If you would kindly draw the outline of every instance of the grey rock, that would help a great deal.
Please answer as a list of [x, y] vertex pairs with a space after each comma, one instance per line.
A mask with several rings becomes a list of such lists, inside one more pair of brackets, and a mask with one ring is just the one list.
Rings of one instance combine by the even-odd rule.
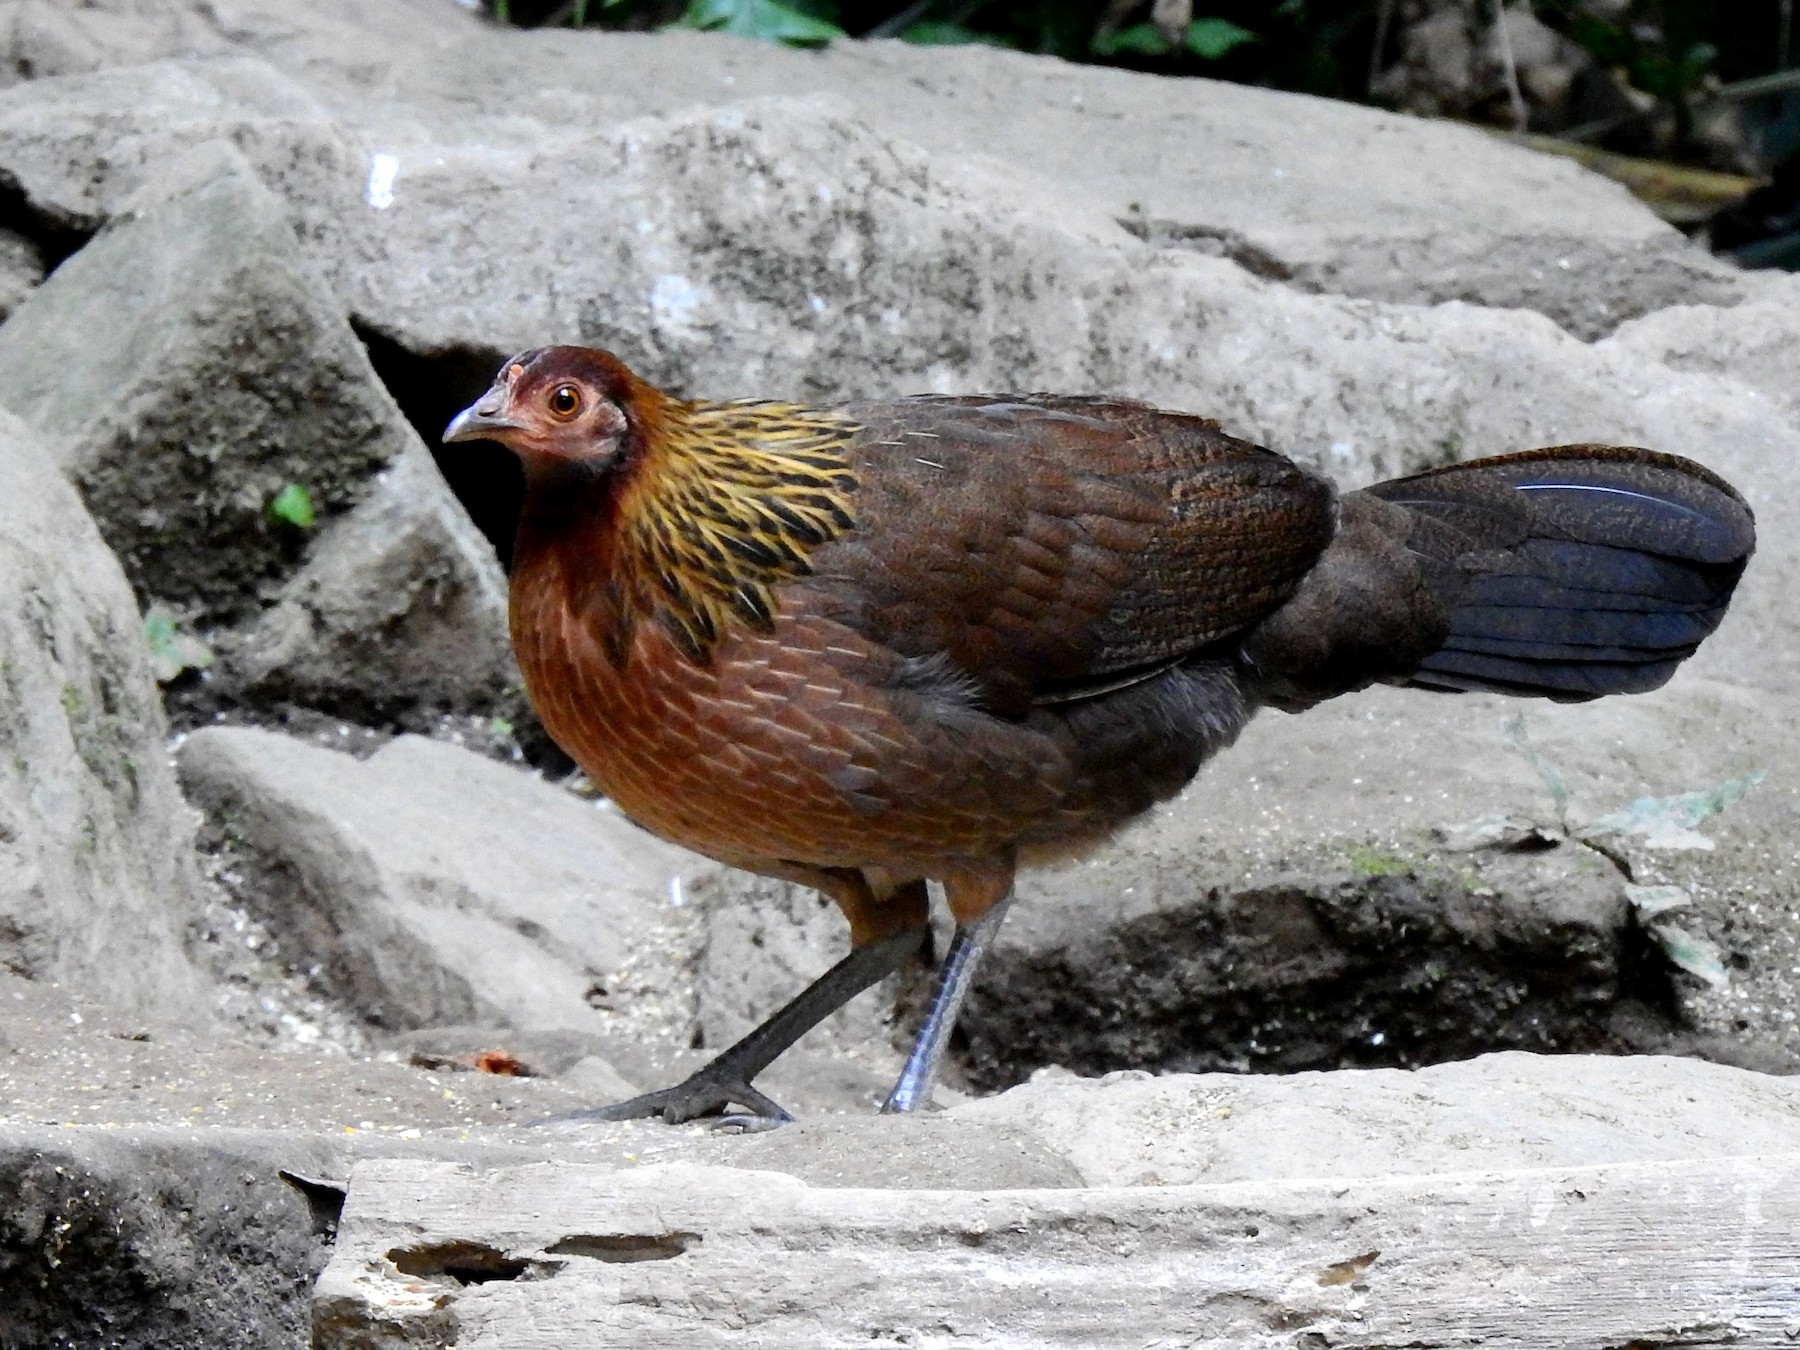
[[[1255, 263], [1271, 249], [1237, 225], [1201, 228], [1153, 204], [1126, 218], [1131, 229], [1096, 223], [1084, 208], [1019, 192], [1010, 171], [929, 151], [838, 98], [770, 98], [720, 109], [645, 118], [604, 133], [547, 131], [569, 161], [596, 155], [607, 167], [600, 183], [543, 176], [537, 167], [549, 146], [498, 152], [485, 133], [475, 146], [393, 146], [393, 204], [353, 219], [347, 229], [364, 238], [356, 266], [334, 271], [354, 307], [420, 353], [480, 345], [517, 349], [554, 337], [610, 346], [652, 378], [692, 391], [827, 396], [926, 389], [1103, 388], [1210, 411], [1255, 431], [1280, 392], [1246, 390], [1295, 357], [1257, 300], [1269, 292], [1251, 272], [1284, 278], [1292, 289], [1346, 290], [1406, 301], [1472, 294], [1511, 305], [1547, 307], [1584, 335], [1674, 299], [1736, 299], [1718, 265], [1677, 238], [1621, 240], [1602, 231], [1560, 237], [1552, 257], [1491, 239], [1463, 254], [1464, 220], [1399, 254], [1389, 226], [1358, 256], [1348, 241], [1309, 262]], [[1313, 320], [1346, 335], [1373, 327], [1368, 310], [1341, 304], [1312, 308]], [[1393, 153], [1434, 165], [1483, 158], [1476, 145], [1404, 145]], [[1536, 181], [1516, 200], [1556, 199], [1556, 179], [1577, 173], [1528, 157]], [[1599, 281], [1580, 324], [1566, 312], [1567, 277]], [[446, 249], [459, 232], [520, 241], [516, 250]], [[1340, 430], [1284, 443], [1306, 454], [1355, 441]], [[1441, 424], [1413, 453], [1441, 458], [1457, 430]], [[1358, 159], [1389, 142], [1370, 129], [1366, 141], [1333, 152]], [[1353, 400], [1321, 390], [1318, 409], [1340, 416]], [[1389, 286], [1343, 279], [1354, 272], [1408, 277]], [[1231, 314], [1245, 304], [1260, 312], [1254, 321]], [[615, 242], [600, 252], [587, 243], [596, 234]], [[1291, 124], [1272, 108], [1262, 125]], [[1273, 149], [1258, 146], [1262, 179]], [[1249, 272], [1217, 254], [1252, 259]]]
[[442, 713], [490, 713], [517, 724], [530, 716], [507, 635], [506, 584], [492, 549], [470, 523], [422, 446], [410, 438], [361, 503], [322, 530], [305, 565], [285, 584], [277, 601], [233, 641], [224, 678], [232, 695], [257, 705], [296, 703], [372, 725], [401, 725], [424, 731]]
[[1671, 1327], [1713, 1327], [1778, 1345], [1792, 1310], [1762, 1291], [1800, 1275], [1791, 1247], [1772, 1235], [1800, 1218], [1794, 1192], [1800, 1154], [1349, 1181], [974, 1193], [815, 1188], [780, 1174], [667, 1164], [626, 1171], [538, 1164], [479, 1172], [450, 1163], [372, 1160], [353, 1171], [341, 1235], [315, 1293], [313, 1337], [320, 1350], [441, 1343], [533, 1349], [593, 1344], [724, 1346], [945, 1342], [987, 1347], [1155, 1345], [1159, 1339], [1254, 1347], [1454, 1342], [1544, 1347], [1648, 1343]]
[[[0, 399], [58, 438], [64, 468], [80, 487], [141, 596], [168, 605], [206, 631], [219, 657], [206, 686], [183, 695], [194, 705], [300, 703], [342, 717], [425, 729], [442, 714], [499, 714], [518, 724], [529, 718], [506, 638], [504, 582], [492, 551], [456, 505], [416, 435], [381, 385], [336, 301], [302, 255], [293, 217], [233, 149], [210, 144], [178, 162], [115, 215], [113, 224], [30, 297], [0, 335]], [[269, 503], [289, 483], [305, 489], [319, 524], [309, 529], [272, 518]]]
[[1526, 855], [1463, 856], [1404, 853], [1342, 842], [1339, 856], [1288, 857], [1258, 868], [1243, 851], [1219, 849], [1215, 823], [1196, 818], [1173, 838], [1153, 836], [1089, 866], [1034, 876], [984, 965], [983, 975], [961, 1021], [968, 1069], [984, 1087], [1016, 1081], [1039, 1064], [1059, 1063], [1086, 1074], [1121, 1068], [1278, 1070], [1371, 1063], [1409, 1064], [1508, 1047], [1559, 1051], [1622, 1048], [1609, 1020], [1625, 989], [1628, 916], [1619, 875], [1607, 860], [1575, 846]]
[[0, 229], [0, 320], [4, 320], [43, 279], [45, 269], [41, 252], [32, 240], [12, 230]]
[[336, 1215], [315, 1213], [303, 1192], [279, 1177], [281, 1167], [312, 1176], [335, 1170], [331, 1142], [296, 1138], [280, 1142], [179, 1130], [61, 1132], [0, 1129], [0, 1342], [10, 1346], [132, 1346], [136, 1350], [188, 1350], [199, 1345], [234, 1350], [274, 1350], [306, 1344], [311, 1284], [328, 1256]]
[[1028, 1122], [970, 1121], [947, 1113], [885, 1118], [868, 1110], [856, 1115], [807, 1119], [765, 1134], [734, 1137], [720, 1135], [684, 1141], [678, 1152], [659, 1148], [645, 1162], [671, 1160], [785, 1174], [819, 1187], [892, 1190], [976, 1192], [1072, 1188], [1083, 1184], [1082, 1174], [1040, 1129]]
[[1371, 1177], [1613, 1165], [1790, 1153], [1800, 1144], [1800, 1078], [1767, 1076], [1688, 1059], [1508, 1053], [1408, 1070], [1384, 1069], [1279, 1075], [1150, 1075], [1129, 1070], [1086, 1080], [1050, 1069], [1004, 1094], [959, 1105], [948, 1115], [972, 1123], [1013, 1126], [1034, 1135], [1078, 1171], [1084, 1186], [1132, 1186]]
[[[1024, 214], [1128, 256], [1133, 232], [1157, 254], [1216, 253], [1305, 289], [1412, 303], [1458, 299], [1538, 309], [1584, 337], [1673, 302], [1731, 304], [1743, 294], [1738, 274], [1692, 246], [1618, 187], [1569, 164], [1461, 128], [1328, 102], [1197, 80], [1170, 82], [978, 48], [924, 51], [898, 43], [839, 43], [820, 55], [750, 47], [716, 35], [569, 35], [501, 32], [424, 0], [381, 8], [322, 5], [273, 15], [257, 0], [212, 6], [243, 60], [199, 66], [170, 62], [111, 70], [0, 103], [5, 167], [39, 209], [87, 220], [104, 216], [156, 158], [195, 135], [233, 136], [271, 181], [281, 179], [329, 270], [364, 318], [423, 354], [457, 344], [516, 346], [621, 321], [628, 333], [646, 326], [659, 277], [685, 278], [694, 292], [666, 285], [659, 297], [676, 329], [727, 322], [729, 305], [687, 300], [720, 280], [695, 273], [693, 230], [630, 180], [643, 170], [620, 153], [645, 127], [768, 95], [823, 95], [845, 119], [924, 152], [935, 178], [973, 192], [981, 216]], [[768, 154], [726, 135], [700, 156], [685, 192], [705, 202], [700, 231], [727, 230], [734, 201], [758, 201], [794, 224], [829, 229], [835, 254], [753, 244], [743, 253], [760, 299], [829, 340], [867, 342], [886, 305], [849, 313], [820, 287], [846, 259], [861, 262], [854, 293], [880, 286], [886, 269], [855, 241], [844, 207], [804, 206], [815, 186], [856, 199], [864, 190], [827, 140], [795, 145], [788, 154], [825, 150], [795, 186], [768, 172]], [[1005, 294], [966, 275], [970, 257], [1004, 273], [1020, 261], [1005, 228], [960, 251], [939, 289]], [[639, 255], [634, 286], [615, 288], [595, 237]], [[847, 166], [912, 193], [918, 175], [863, 155]], [[957, 369], [956, 344], [945, 337], [921, 369]], [[390, 195], [368, 196], [379, 163], [392, 165]], [[593, 166], [593, 172], [547, 173], [550, 164]], [[823, 318], [810, 313], [813, 294], [832, 305]], [[1101, 135], [1110, 153], [1087, 153]]]
[[101, 0], [97, 3], [72, 5], [46, 0], [9, 0], [0, 8], [0, 87], [27, 81], [92, 72], [110, 66], [150, 60], [167, 55], [201, 55], [229, 51], [230, 42], [206, 16], [201, 6], [157, 0]]
[[1800, 280], [1785, 272], [1759, 273], [1752, 296], [1734, 308], [1717, 310], [1702, 306], [1674, 305], [1623, 325], [1609, 341], [1609, 346], [1678, 371], [1718, 375], [1747, 387], [1757, 399], [1768, 401], [1791, 418], [1800, 414], [1800, 349], [1795, 340], [1800, 327]]
[[[198, 147], [230, 145], [246, 157], [289, 204], [310, 203], [318, 210], [336, 210], [340, 194], [358, 201], [359, 193], [344, 177], [357, 167], [329, 114], [304, 87], [266, 62], [228, 53], [201, 61], [173, 59], [99, 69], [88, 75], [30, 82], [0, 92], [11, 152], [6, 168], [13, 174], [30, 212], [44, 225], [61, 230], [92, 231], [123, 210], [135, 194], [152, 186]], [[309, 237], [317, 228], [311, 214], [297, 209]], [[88, 49], [98, 55], [107, 49], [100, 43]]]
[[[1221, 1319], [1299, 1311], [1307, 1320], [1247, 1326], [1235, 1344], [1306, 1332], [1391, 1344], [1400, 1315], [1412, 1314], [1415, 1340], [1446, 1319], [1521, 1343], [1568, 1344], [1572, 1326], [1597, 1344], [1623, 1344], [1662, 1323], [1705, 1323], [1721, 1272], [1783, 1280], [1800, 1083], [1683, 1060], [1501, 1055], [1423, 1070], [1270, 1075], [1055, 1077], [932, 1117], [811, 1118], [774, 1135], [728, 1136], [640, 1122], [529, 1128], [523, 1122], [584, 1103], [579, 1082], [425, 1071], [378, 1059], [270, 1053], [188, 1025], [150, 1028], [60, 991], [0, 974], [11, 1052], [0, 1057], [0, 1294], [0, 1326], [23, 1345], [109, 1323], [148, 1345], [301, 1345], [297, 1319], [343, 1184], [351, 1196], [317, 1303], [323, 1337], [347, 1335], [333, 1318], [381, 1331], [434, 1304], [464, 1319], [460, 1343], [531, 1344], [576, 1308], [623, 1342], [701, 1344], [729, 1333], [779, 1344], [816, 1343], [828, 1319], [870, 1314], [893, 1289], [899, 1328], [958, 1323], [957, 1299], [978, 1288], [983, 1318], [967, 1335], [1108, 1344], [1106, 1327], [1063, 1328], [1060, 1309], [1093, 1311], [1129, 1284], [1120, 1321], [1144, 1342], [1212, 1307]], [[668, 1262], [611, 1263], [606, 1242], [556, 1254], [541, 1249], [572, 1236], [655, 1236], [679, 1230], [702, 1239]], [[1510, 1272], [1504, 1328], [1479, 1276], [1492, 1260]], [[638, 1276], [673, 1279], [655, 1300], [619, 1301]], [[474, 1260], [466, 1285], [425, 1259], [455, 1251]], [[1343, 1288], [1360, 1295], [1365, 1322], [1321, 1320], [1334, 1313]], [[663, 1228], [636, 1230], [637, 1197], [662, 1207]], [[380, 1259], [397, 1251], [411, 1269], [406, 1290]], [[1651, 1295], [1673, 1287], [1692, 1301], [1671, 1313]], [[735, 1334], [717, 1327], [732, 1310], [757, 1314]], [[623, 1315], [689, 1319], [635, 1329]], [[758, 1289], [780, 1290], [783, 1310], [767, 1312]], [[316, 1184], [306, 1191], [280, 1180], [281, 1170]], [[597, 1291], [590, 1273], [628, 1280]], [[493, 1297], [518, 1299], [494, 1322]], [[953, 1279], [932, 1254], [955, 1257]]]
[[295, 569], [307, 543], [303, 530], [270, 517], [268, 505], [287, 484], [301, 484], [322, 520], [340, 514], [366, 494], [370, 477], [409, 444], [410, 431], [369, 370], [366, 355], [301, 256], [290, 216], [228, 147], [205, 147], [113, 217], [109, 227], [37, 289], [0, 330], [0, 402], [57, 440], [62, 467], [80, 489], [140, 595], [186, 607], [209, 620], [240, 620], [259, 611], [263, 594]]
[[251, 728], [215, 728], [195, 732], [179, 750], [183, 785], [208, 814], [228, 846], [242, 851], [246, 904], [275, 932], [286, 960], [376, 1026], [397, 1030], [462, 1022], [603, 1030], [633, 1002], [632, 964], [667, 942], [668, 900], [675, 878], [699, 879], [714, 868], [654, 839], [609, 813], [521, 772], [443, 743], [407, 736], [391, 742], [365, 762]]
[[579, 1060], [561, 1075], [564, 1085], [587, 1096], [596, 1104], [604, 1104], [622, 1102], [643, 1092], [644, 1086], [628, 1081], [611, 1062], [599, 1056], [591, 1055]]
[[[529, 1027], [494, 1025], [439, 1025], [383, 1038], [384, 1054], [395, 1054], [413, 1066], [453, 1074], [469, 1085], [491, 1080], [498, 1066], [470, 1074], [497, 1054], [514, 1060], [522, 1077], [556, 1091], [556, 1108], [546, 1107], [540, 1125], [565, 1124], [561, 1142], [585, 1140], [595, 1128], [591, 1121], [556, 1121], [557, 1116], [618, 1103], [641, 1093], [674, 1084], [705, 1064], [716, 1051], [698, 1047], [689, 978], [680, 980], [680, 1019], [664, 1015], [645, 1014], [643, 993], [625, 992], [608, 1000], [615, 1008], [638, 1016], [590, 1020], [586, 1027]], [[899, 1061], [871, 1063], [879, 1057], [817, 1036], [782, 1057], [759, 1077], [758, 1084], [799, 1119], [838, 1115], [871, 1116], [888, 1094]]]
[[207, 1001], [197, 972], [185, 955], [186, 929], [200, 909], [200, 883], [191, 852], [194, 820], [179, 795], [164, 747], [165, 727], [140, 619], [125, 579], [70, 486], [58, 475], [42, 438], [10, 414], [0, 412], [0, 967], [37, 979], [90, 985], [116, 1006], [180, 1017], [204, 1017]]

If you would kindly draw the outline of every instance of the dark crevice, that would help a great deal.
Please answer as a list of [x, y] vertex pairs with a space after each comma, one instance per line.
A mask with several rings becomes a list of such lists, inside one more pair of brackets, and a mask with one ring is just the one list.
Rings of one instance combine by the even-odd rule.
[[99, 229], [99, 221], [71, 217], [66, 213], [50, 211], [34, 204], [25, 188], [11, 175], [0, 172], [0, 230], [10, 231], [30, 240], [37, 250], [47, 275], [85, 245]]
[[497, 1249], [478, 1242], [465, 1240], [391, 1249], [386, 1256], [401, 1273], [418, 1279], [452, 1281], [463, 1286], [499, 1281], [512, 1281], [555, 1273], [554, 1264], [511, 1257]]
[[474, 524], [492, 544], [503, 566], [509, 566], [523, 491], [523, 473], [513, 453], [493, 442], [466, 442], [445, 446], [440, 439], [449, 421], [487, 389], [508, 352], [476, 345], [451, 347], [421, 354], [371, 325], [352, 322], [377, 375], [434, 456], [441, 473]]
[[681, 1256], [702, 1240], [699, 1234], [678, 1231], [658, 1235], [638, 1234], [612, 1235], [575, 1235], [564, 1238], [545, 1250], [550, 1254], [582, 1257], [611, 1263], [627, 1263], [656, 1260], [666, 1260]]
[[335, 1240], [343, 1209], [347, 1199], [347, 1183], [311, 1178], [281, 1168], [277, 1174], [279, 1178], [301, 1193], [307, 1202], [311, 1213], [314, 1234], [328, 1241]]

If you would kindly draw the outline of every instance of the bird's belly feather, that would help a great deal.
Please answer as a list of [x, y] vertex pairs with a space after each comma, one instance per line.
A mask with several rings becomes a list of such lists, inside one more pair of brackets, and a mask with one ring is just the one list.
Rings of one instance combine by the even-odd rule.
[[607, 660], [590, 628], [568, 612], [515, 616], [515, 640], [528, 691], [547, 731], [630, 818], [665, 838], [725, 860], [776, 859], [818, 866], [887, 866], [926, 875], [931, 864], [1008, 852], [1026, 831], [1058, 813], [1073, 773], [1066, 755], [1052, 735], [964, 708], [936, 707], [911, 691], [884, 689], [868, 678], [894, 656], [832, 620], [784, 610], [770, 634], [737, 628], [722, 637], [710, 663], [695, 665], [655, 621], [639, 625], [625, 663]]

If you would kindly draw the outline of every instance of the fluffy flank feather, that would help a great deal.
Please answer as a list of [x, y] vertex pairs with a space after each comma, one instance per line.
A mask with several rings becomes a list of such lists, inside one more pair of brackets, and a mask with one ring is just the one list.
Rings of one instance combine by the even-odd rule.
[[693, 662], [706, 664], [720, 635], [735, 623], [766, 631], [772, 626], [776, 585], [809, 573], [812, 552], [852, 528], [856, 482], [845, 448], [860, 426], [838, 414], [781, 402], [743, 401], [724, 403], [664, 404], [642, 443], [642, 460], [634, 466], [620, 509], [625, 545], [620, 563], [632, 573], [627, 585], [639, 614], [653, 613]]

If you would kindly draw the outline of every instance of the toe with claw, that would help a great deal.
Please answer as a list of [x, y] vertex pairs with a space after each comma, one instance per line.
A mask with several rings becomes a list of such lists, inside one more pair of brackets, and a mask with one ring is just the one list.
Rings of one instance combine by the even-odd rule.
[[[676, 1086], [644, 1094], [610, 1106], [582, 1109], [538, 1123], [656, 1119], [671, 1125], [706, 1119], [717, 1128], [734, 1128], [747, 1132], [761, 1132], [792, 1122], [793, 1117], [780, 1105], [750, 1085], [747, 1076], [720, 1071], [716, 1062]], [[726, 1110], [733, 1104], [747, 1109], [738, 1113]]]

